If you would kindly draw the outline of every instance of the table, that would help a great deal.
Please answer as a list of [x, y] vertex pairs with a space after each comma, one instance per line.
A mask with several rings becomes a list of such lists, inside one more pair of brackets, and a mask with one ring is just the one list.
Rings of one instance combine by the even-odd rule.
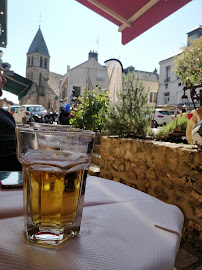
[[119, 183], [93, 176], [88, 176], [86, 190], [81, 229], [80, 233], [75, 237], [69, 240], [61, 248], [51, 249], [33, 246], [24, 242], [23, 231], [24, 220], [23, 219], [23, 197], [22, 190], [0, 190], [0, 270], [25, 270], [29, 269], [38, 270], [65, 270], [69, 269], [74, 270], [119, 270], [173, 270], [176, 256], [180, 243], [181, 234], [184, 218], [182, 213], [178, 207], [167, 204], [155, 198], [144, 193]]

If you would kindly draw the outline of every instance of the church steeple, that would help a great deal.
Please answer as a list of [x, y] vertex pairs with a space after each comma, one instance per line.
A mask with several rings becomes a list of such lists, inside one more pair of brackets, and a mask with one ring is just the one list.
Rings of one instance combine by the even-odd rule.
[[42, 55], [50, 57], [47, 46], [46, 45], [44, 38], [41, 31], [40, 26], [31, 44], [27, 53], [28, 56], [28, 54], [37, 53], [42, 54]]
[[40, 25], [39, 28], [31, 44], [27, 53], [27, 54], [26, 77], [34, 82], [39, 86], [43, 86], [46, 80], [48, 80], [49, 76], [49, 69], [50, 55], [40, 28]]

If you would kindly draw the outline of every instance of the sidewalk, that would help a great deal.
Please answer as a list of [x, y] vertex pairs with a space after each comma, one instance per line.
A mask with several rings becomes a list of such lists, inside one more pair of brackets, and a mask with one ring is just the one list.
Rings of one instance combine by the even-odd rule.
[[182, 243], [180, 246], [180, 248], [177, 255], [175, 265], [175, 269], [173, 270], [189, 270], [193, 269], [198, 270], [202, 270], [202, 253], [197, 250], [197, 248], [187, 243]]

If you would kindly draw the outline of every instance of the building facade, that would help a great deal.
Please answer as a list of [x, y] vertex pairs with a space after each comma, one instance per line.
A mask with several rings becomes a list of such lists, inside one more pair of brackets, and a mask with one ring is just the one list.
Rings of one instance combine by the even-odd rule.
[[68, 102], [70, 103], [74, 102], [74, 98], [77, 97], [82, 96], [85, 87], [88, 85], [88, 88], [92, 90], [98, 88], [103, 89], [107, 89], [109, 85], [109, 78], [107, 72], [106, 67], [99, 64], [98, 61], [98, 56], [97, 52], [91, 51], [93, 52], [90, 51], [88, 55], [88, 60], [85, 62], [71, 69], [68, 65], [67, 67], [67, 71], [61, 83], [61, 97], [60, 97], [63, 102], [64, 103]]
[[[182, 50], [182, 49], [177, 52], [169, 57], [159, 62], [160, 66], [159, 81], [159, 90], [158, 94], [157, 103], [159, 105], [171, 105], [182, 106], [184, 105], [184, 101], [182, 97], [184, 93], [183, 88], [184, 86], [180, 79], [176, 75], [174, 72], [175, 62], [176, 58], [181, 54]], [[189, 44], [189, 39], [193, 40], [202, 36], [202, 26], [200, 25], [198, 26], [187, 33], [187, 47]], [[190, 91], [186, 91], [186, 96], [187, 94], [188, 99], [186, 102], [187, 109], [190, 111], [195, 108], [194, 107], [190, 96]], [[199, 106], [199, 102], [195, 102], [197, 107]], [[197, 89], [197, 93], [199, 93], [200, 89]]]
[[135, 77], [137, 80], [137, 77], [142, 84], [143, 84], [144, 88], [144, 90], [148, 92], [148, 106], [152, 108], [154, 108], [156, 104], [157, 100], [157, 96], [159, 88], [159, 77], [156, 69], [152, 72], [143, 71], [137, 70], [132, 66], [131, 66], [123, 70], [126, 75], [129, 72], [133, 72], [135, 73]]

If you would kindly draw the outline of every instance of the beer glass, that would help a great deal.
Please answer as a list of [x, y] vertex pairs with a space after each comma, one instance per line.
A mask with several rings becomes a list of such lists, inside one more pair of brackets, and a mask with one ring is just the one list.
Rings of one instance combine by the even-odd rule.
[[86, 180], [88, 167], [91, 161], [91, 156], [93, 148], [94, 136], [94, 132], [72, 128], [67, 126], [37, 124], [39, 125], [16, 127], [17, 143], [17, 156], [23, 167], [23, 183], [24, 201], [25, 223], [25, 230], [28, 240], [34, 243], [46, 245], [58, 245], [79, 233], [81, 222]]

